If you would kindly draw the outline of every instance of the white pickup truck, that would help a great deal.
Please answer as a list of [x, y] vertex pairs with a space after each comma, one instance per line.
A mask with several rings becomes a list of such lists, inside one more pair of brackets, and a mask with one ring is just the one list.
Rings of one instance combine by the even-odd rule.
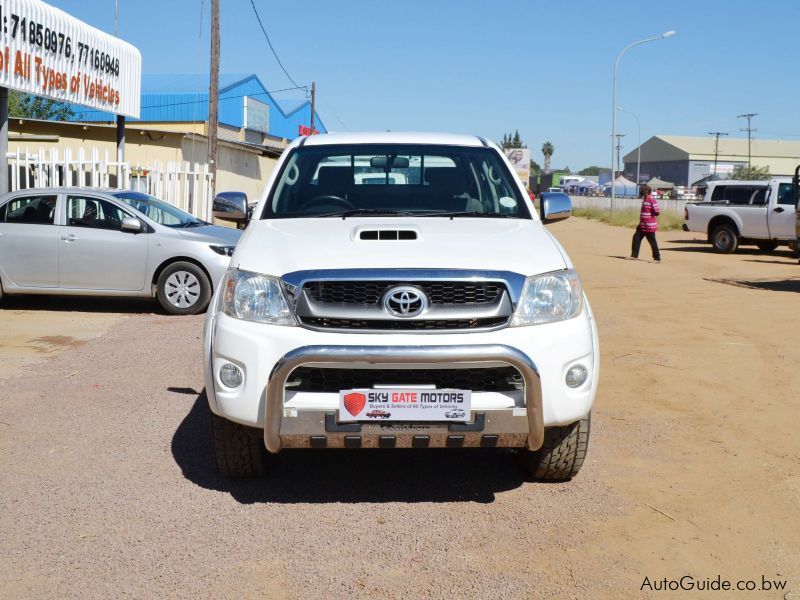
[[[590, 415], [599, 376], [598, 330], [579, 278], [567, 254], [543, 224], [570, 216], [571, 202], [564, 193], [542, 193], [541, 217], [531, 210], [527, 194], [500, 148], [484, 139], [470, 136], [386, 132], [370, 134], [328, 134], [299, 138], [284, 152], [232, 257], [229, 268], [208, 309], [204, 336], [206, 393], [212, 414], [213, 445], [218, 468], [227, 477], [251, 477], [265, 470], [265, 450], [274, 454], [285, 448], [341, 449], [514, 447], [534, 479], [568, 480], [580, 470], [588, 447]], [[230, 214], [233, 203], [240, 202], [237, 219], [249, 214], [244, 197], [230, 195], [218, 208]]]
[[708, 234], [709, 241], [718, 252], [727, 253], [734, 252], [740, 244], [755, 244], [763, 251], [771, 251], [783, 244], [792, 245], [795, 239], [795, 207], [792, 192], [792, 181], [790, 177], [779, 177], [764, 181], [745, 181], [723, 180], [709, 183], [703, 202], [686, 204], [684, 230]]

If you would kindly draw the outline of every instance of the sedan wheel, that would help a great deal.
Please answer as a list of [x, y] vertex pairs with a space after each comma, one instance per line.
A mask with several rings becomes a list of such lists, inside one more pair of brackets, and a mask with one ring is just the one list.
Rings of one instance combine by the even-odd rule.
[[157, 280], [157, 296], [160, 303], [165, 310], [172, 314], [195, 314], [205, 309], [211, 297], [211, 287], [207, 276], [198, 266], [187, 262], [178, 262], [166, 267]]
[[185, 271], [178, 271], [169, 276], [166, 282], [166, 294], [167, 300], [171, 305], [180, 309], [185, 309], [194, 306], [199, 298], [200, 294], [200, 285], [198, 280], [192, 273]]

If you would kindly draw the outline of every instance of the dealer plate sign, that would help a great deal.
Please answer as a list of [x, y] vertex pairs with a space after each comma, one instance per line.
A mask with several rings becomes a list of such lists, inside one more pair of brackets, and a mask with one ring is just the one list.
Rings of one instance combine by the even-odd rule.
[[464, 422], [470, 420], [471, 391], [450, 389], [379, 388], [381, 389], [357, 389], [340, 391], [339, 406], [339, 421], [445, 421]]

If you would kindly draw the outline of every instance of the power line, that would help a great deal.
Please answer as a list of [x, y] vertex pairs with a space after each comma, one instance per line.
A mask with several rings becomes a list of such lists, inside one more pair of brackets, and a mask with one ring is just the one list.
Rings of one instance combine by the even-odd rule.
[[282, 63], [270, 39], [262, 22], [254, 1], [255, 0], [250, 0], [250, 2], [260, 27], [273, 54], [278, 64], [288, 79], [299, 88], [308, 86], [300, 86], [290, 75]]

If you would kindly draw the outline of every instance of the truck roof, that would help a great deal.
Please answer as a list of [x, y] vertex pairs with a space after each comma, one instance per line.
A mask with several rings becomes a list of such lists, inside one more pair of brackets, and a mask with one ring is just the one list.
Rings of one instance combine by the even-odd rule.
[[432, 145], [469, 146], [473, 147], [488, 146], [489, 142], [482, 138], [475, 136], [459, 134], [416, 132], [363, 132], [331, 133], [308, 136], [302, 144], [309, 146], [344, 144], [409, 144]]

